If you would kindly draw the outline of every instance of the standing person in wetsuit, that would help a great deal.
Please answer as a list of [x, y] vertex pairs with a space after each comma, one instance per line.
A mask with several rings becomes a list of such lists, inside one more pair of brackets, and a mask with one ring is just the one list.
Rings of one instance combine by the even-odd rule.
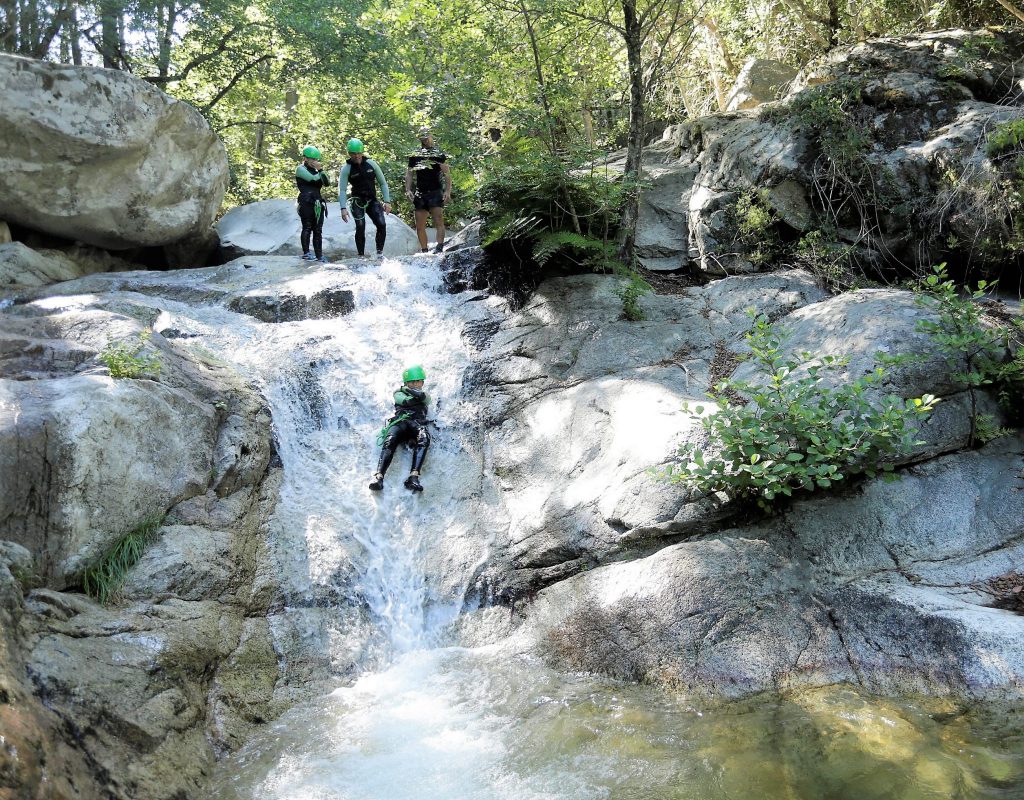
[[[450, 201], [452, 184], [447, 154], [434, 147], [431, 130], [422, 128], [417, 134], [422, 147], [409, 156], [405, 179], [405, 195], [414, 204], [417, 235], [422, 252], [427, 252], [428, 244], [426, 229], [428, 213], [432, 218], [436, 234], [435, 253], [440, 253], [443, 249], [445, 239], [444, 206]], [[415, 175], [415, 192], [412, 186]]]
[[[386, 214], [391, 212], [389, 187], [377, 162], [365, 156], [363, 142], [354, 138], [347, 143], [349, 158], [342, 170], [339, 181], [339, 198], [342, 220], [348, 222], [349, 212], [346, 206], [347, 187], [351, 186], [351, 197], [348, 202], [355, 225], [355, 244], [359, 256], [363, 256], [365, 247], [365, 219], [368, 215], [376, 227], [376, 257], [381, 259], [386, 238]], [[376, 188], [380, 184], [383, 204], [377, 199]]]
[[368, 488], [375, 491], [382, 491], [384, 478], [394, 456], [396, 448], [403, 442], [411, 441], [413, 449], [411, 471], [404, 483], [405, 487], [414, 492], [423, 492], [423, 487], [418, 479], [431, 440], [426, 428], [426, 417], [429, 398], [423, 390], [425, 372], [420, 365], [408, 367], [402, 374], [403, 384], [394, 394], [395, 413], [387, 422], [377, 440], [382, 446], [376, 473]]
[[[329, 177], [321, 164], [321, 152], [315, 146], [308, 146], [303, 149], [303, 162], [296, 168], [296, 181], [299, 192], [297, 203], [298, 212], [302, 224], [301, 245], [303, 251], [302, 260], [328, 262], [322, 251], [322, 229], [327, 213], [327, 206], [320, 193], [322, 187], [330, 185]], [[314, 250], [313, 254], [309, 253], [311, 237]]]

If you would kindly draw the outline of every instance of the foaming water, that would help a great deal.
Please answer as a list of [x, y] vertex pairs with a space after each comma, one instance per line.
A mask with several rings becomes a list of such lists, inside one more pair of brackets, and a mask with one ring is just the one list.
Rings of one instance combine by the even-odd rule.
[[[871, 699], [846, 688], [698, 709], [656, 690], [548, 670], [543, 665], [493, 649], [445, 647], [444, 628], [460, 611], [466, 585], [486, 555], [491, 510], [478, 497], [483, 474], [473, 433], [479, 413], [462, 389], [474, 355], [462, 336], [465, 324], [481, 312], [478, 304], [440, 292], [435, 259], [410, 259], [346, 270], [299, 273], [292, 282], [349, 287], [355, 293], [356, 311], [340, 319], [265, 325], [217, 307], [179, 310], [168, 323], [202, 337], [203, 344], [259, 384], [270, 405], [285, 478], [268, 536], [288, 612], [335, 616], [343, 629], [341, 606], [353, 602], [366, 609], [374, 633], [366, 643], [317, 638], [310, 622], [306, 646], [361, 651], [359, 676], [313, 702], [294, 707], [218, 766], [203, 796], [212, 800], [431, 800], [736, 800], [1024, 798], [1024, 716], [1014, 711], [993, 721], [945, 708]], [[437, 403], [422, 497], [402, 488], [410, 455], [399, 451], [381, 495], [366, 490], [379, 450], [375, 442], [403, 368], [415, 362], [427, 367], [429, 392]]]
[[[354, 292], [356, 309], [337, 319], [267, 324], [217, 308], [189, 312], [190, 319], [173, 319], [175, 325], [201, 335], [203, 344], [257, 383], [271, 406], [276, 444], [284, 469], [284, 481], [272, 524], [274, 552], [287, 601], [296, 606], [329, 606], [344, 596], [366, 606], [376, 630], [374, 662], [382, 665], [395, 654], [426, 646], [460, 609], [465, 585], [449, 585], [441, 593], [432, 582], [445, 538], [463, 534], [469, 523], [450, 482], [467, 472], [467, 455], [463, 443], [473, 412], [460, 389], [472, 357], [462, 339], [466, 300], [442, 293], [435, 259], [388, 260], [356, 269], [326, 271], [327, 279]], [[411, 457], [404, 447], [397, 452], [382, 494], [366, 489], [380, 451], [375, 439], [385, 419], [393, 413], [392, 393], [400, 386], [402, 369], [414, 363], [424, 364], [429, 378], [425, 387], [432, 398], [432, 443], [422, 479], [427, 491], [418, 497], [402, 487]], [[304, 278], [323, 283], [324, 271]], [[301, 273], [290, 284], [303, 289]]]

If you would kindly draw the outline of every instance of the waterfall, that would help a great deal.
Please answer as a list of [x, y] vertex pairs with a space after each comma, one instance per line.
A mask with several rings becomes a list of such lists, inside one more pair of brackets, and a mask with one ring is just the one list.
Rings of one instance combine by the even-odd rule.
[[[284, 468], [284, 481], [273, 521], [274, 549], [287, 604], [327, 610], [342, 595], [365, 609], [372, 627], [368, 660], [380, 667], [398, 655], [436, 643], [443, 626], [459, 612], [470, 573], [436, 572], [451, 556], [450, 542], [463, 539], [472, 521], [465, 518], [464, 502], [479, 492], [479, 457], [465, 446], [474, 433], [474, 409], [462, 390], [472, 354], [462, 335], [464, 322], [486, 311], [476, 302], [467, 307], [467, 297], [444, 293], [434, 258], [388, 259], [355, 271], [340, 269], [309, 273], [290, 282], [299, 291], [304, 281], [343, 287], [354, 292], [356, 307], [351, 314], [331, 319], [269, 324], [213, 307], [189, 310], [190, 319], [164, 320], [201, 337], [204, 345], [258, 383], [271, 407], [276, 445]], [[421, 363], [427, 372], [432, 442], [422, 476], [425, 492], [417, 497], [403, 487], [411, 456], [404, 446], [397, 451], [382, 493], [370, 492], [367, 487], [378, 459], [377, 433], [393, 411], [393, 393], [400, 385], [404, 367]], [[459, 560], [472, 564], [486, 556], [477, 542], [477, 553], [459, 553]]]
[[[496, 322], [500, 305], [442, 292], [434, 258], [409, 258], [345, 269], [314, 270], [288, 277], [287, 286], [305, 292], [344, 287], [355, 293], [355, 311], [341, 318], [274, 324], [260, 323], [215, 305], [190, 307], [172, 302], [159, 324], [193, 337], [259, 385], [270, 405], [283, 474], [280, 498], [268, 528], [267, 546], [282, 602], [269, 614], [285, 672], [291, 655], [321, 654], [317, 668], [337, 677], [316, 698], [293, 707], [219, 765], [201, 796], [215, 800], [567, 800], [792, 798], [948, 797], [956, 786], [974, 787], [957, 796], [981, 798], [987, 770], [1017, 788], [1024, 764], [1002, 768], [1004, 720], [988, 728], [951, 728], [911, 704], [867, 698], [850, 689], [824, 689], [784, 698], [753, 700], [701, 712], [681, 697], [593, 676], [560, 674], [498, 645], [465, 649], [446, 639], [447, 625], [459, 616], [466, 592], [504, 521], [486, 470], [479, 400], [468, 390], [474, 358], [473, 331]], [[380, 451], [375, 441], [406, 365], [423, 364], [433, 405], [433, 443], [423, 472], [424, 494], [415, 496], [402, 487], [410, 454], [399, 450], [382, 494], [366, 489]], [[288, 678], [299, 686], [304, 672]], [[260, 280], [255, 268], [246, 285]]]

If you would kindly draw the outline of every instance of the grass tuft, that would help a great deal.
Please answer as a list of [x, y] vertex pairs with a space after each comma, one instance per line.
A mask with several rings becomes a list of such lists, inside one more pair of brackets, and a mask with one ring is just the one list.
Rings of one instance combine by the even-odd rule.
[[116, 598], [127, 577], [129, 571], [138, 561], [162, 524], [163, 516], [156, 516], [143, 521], [137, 528], [121, 537], [95, 564], [85, 569], [82, 575], [82, 587], [84, 592], [105, 605]]

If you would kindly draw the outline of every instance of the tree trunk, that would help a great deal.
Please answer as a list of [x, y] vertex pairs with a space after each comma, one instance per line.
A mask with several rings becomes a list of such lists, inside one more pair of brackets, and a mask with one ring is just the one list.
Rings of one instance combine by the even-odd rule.
[[70, 42], [72, 58], [72, 63], [77, 66], [82, 66], [82, 58], [81, 45], [79, 36], [78, 20], [76, 6], [73, 2], [70, 7], [71, 16], [68, 24], [65, 29], [70, 38]]
[[828, 10], [829, 14], [828, 21], [828, 42], [827, 46], [830, 50], [836, 47], [839, 42], [839, 33], [841, 29], [841, 22], [839, 4], [838, 0], [828, 0]]
[[121, 65], [121, 27], [123, 11], [118, 0], [100, 0], [100, 23], [101, 27], [100, 48], [104, 68], [118, 69]]
[[165, 79], [169, 76], [170, 59], [171, 55], [174, 27], [177, 20], [178, 10], [175, 0], [170, 0], [165, 4], [161, 3], [158, 8], [158, 20], [161, 27], [158, 54], [158, 76]]
[[636, 0], [622, 0], [624, 38], [626, 50], [630, 97], [629, 120], [625, 169], [623, 178], [627, 187], [619, 234], [619, 257], [630, 270], [634, 266], [636, 229], [639, 213], [641, 160], [643, 152], [643, 131], [645, 111], [642, 60], [641, 50], [643, 39], [641, 23], [637, 15]]
[[17, 30], [18, 10], [15, 0], [0, 0], [0, 51], [10, 53], [16, 52], [17, 42]]

